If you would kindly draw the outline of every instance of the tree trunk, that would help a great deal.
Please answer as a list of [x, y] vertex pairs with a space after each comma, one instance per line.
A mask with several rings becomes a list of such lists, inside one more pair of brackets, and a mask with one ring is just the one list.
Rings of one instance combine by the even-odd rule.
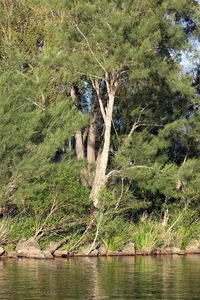
[[87, 159], [89, 163], [91, 162], [95, 162], [96, 158], [95, 157], [95, 145], [96, 135], [96, 131], [97, 123], [96, 125], [97, 119], [97, 114], [98, 113], [94, 112], [92, 114], [92, 119], [90, 124], [88, 133], [87, 148]]
[[[75, 149], [76, 157], [79, 159], [84, 159], [84, 147], [82, 138], [82, 134], [81, 131], [80, 131], [75, 134]], [[75, 88], [73, 84], [72, 84], [70, 89], [70, 93], [71, 97], [76, 105], [78, 106], [77, 104], [77, 100]]]
[[106, 109], [104, 122], [105, 124], [104, 143], [102, 152], [100, 158], [97, 163], [95, 177], [91, 192], [90, 197], [93, 201], [94, 206], [98, 208], [98, 194], [102, 187], [105, 185], [106, 181], [106, 172], [108, 161], [110, 144], [111, 126], [112, 118], [112, 114], [115, 96], [115, 94], [116, 88], [111, 90], [111, 88], [108, 89], [108, 101]]
[[82, 139], [82, 135], [81, 132], [77, 132], [75, 135], [75, 149], [76, 157], [79, 159], [84, 159], [84, 147]]

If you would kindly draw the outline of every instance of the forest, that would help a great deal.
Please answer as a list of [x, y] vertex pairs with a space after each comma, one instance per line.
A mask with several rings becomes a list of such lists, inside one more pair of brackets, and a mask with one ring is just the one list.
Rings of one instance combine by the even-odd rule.
[[[0, 0], [0, 7], [0, 163], [0, 244], [10, 251], [14, 248], [19, 240], [34, 237], [44, 249], [49, 243], [62, 241], [63, 249], [72, 250], [86, 244], [105, 244], [109, 251], [122, 249], [126, 244], [133, 242], [137, 250], [146, 249], [150, 254], [155, 248], [177, 247], [183, 250], [194, 241], [200, 241], [200, 62], [197, 44], [200, 39], [200, 3], [195, 0], [6, 0]], [[190, 70], [186, 70], [182, 62], [183, 54], [192, 58]]]

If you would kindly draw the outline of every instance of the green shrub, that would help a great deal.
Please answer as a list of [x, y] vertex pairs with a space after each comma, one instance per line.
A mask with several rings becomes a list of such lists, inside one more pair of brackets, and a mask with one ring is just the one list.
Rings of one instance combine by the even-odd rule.
[[103, 238], [103, 241], [107, 249], [107, 251], [108, 253], [113, 251], [116, 250], [121, 250], [123, 244], [122, 237], [118, 236], [115, 236], [108, 238], [105, 240]]
[[184, 250], [187, 245], [195, 239], [199, 239], [200, 233], [200, 221], [199, 221], [197, 213], [189, 209], [188, 209], [174, 228], [174, 232], [175, 230], [177, 234], [177, 245], [179, 248]]
[[161, 234], [162, 230], [161, 226], [163, 225], [157, 221], [156, 221], [149, 219], [144, 220], [144, 221], [141, 219], [135, 227], [135, 234], [133, 238], [137, 250], [139, 250], [145, 248], [146, 250], [151, 251], [157, 246], [159, 246], [162, 242], [162, 236]]
[[69, 234], [79, 230], [85, 227], [89, 218], [88, 210], [90, 206], [89, 197], [89, 190], [84, 187], [81, 182], [77, 171], [69, 165], [57, 164], [51, 163], [43, 174], [37, 176], [29, 182], [30, 186], [29, 198], [26, 199], [23, 207], [20, 207], [21, 213], [14, 219], [14, 225], [9, 237], [9, 242], [15, 242], [22, 238], [29, 238], [33, 236], [40, 240], [42, 245], [51, 240], [57, 240]]

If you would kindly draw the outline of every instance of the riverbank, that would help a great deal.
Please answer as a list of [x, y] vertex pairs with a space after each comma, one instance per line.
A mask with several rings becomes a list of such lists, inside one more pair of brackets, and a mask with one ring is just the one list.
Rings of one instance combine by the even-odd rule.
[[62, 247], [59, 246], [59, 243], [53, 243], [51, 242], [45, 250], [41, 250], [39, 243], [33, 238], [20, 240], [13, 251], [7, 251], [4, 247], [0, 247], [0, 258], [24, 258], [47, 259], [59, 258], [78, 257], [86, 257], [109, 256], [132, 256], [163, 255], [175, 255], [200, 254], [200, 244], [197, 240], [190, 243], [183, 251], [179, 248], [175, 247], [155, 248], [150, 250], [146, 248], [144, 248], [137, 250], [134, 243], [129, 243], [120, 250], [109, 250], [105, 244], [92, 244], [84, 245], [73, 251], [66, 250]]

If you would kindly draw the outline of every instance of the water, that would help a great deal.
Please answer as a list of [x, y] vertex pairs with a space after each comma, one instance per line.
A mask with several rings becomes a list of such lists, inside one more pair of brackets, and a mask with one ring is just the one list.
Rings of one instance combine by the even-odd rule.
[[43, 261], [41, 260], [21, 259], [17, 260], [11, 259], [4, 259], [0, 260], [0, 300], [50, 300], [89, 299], [93, 300], [98, 299], [115, 299], [119, 300], [130, 299], [164, 299], [168, 300], [179, 299], [181, 300], [200, 299], [200, 255], [191, 255], [189, 256], [172, 256], [150, 257], [82, 258], [47, 260]]

